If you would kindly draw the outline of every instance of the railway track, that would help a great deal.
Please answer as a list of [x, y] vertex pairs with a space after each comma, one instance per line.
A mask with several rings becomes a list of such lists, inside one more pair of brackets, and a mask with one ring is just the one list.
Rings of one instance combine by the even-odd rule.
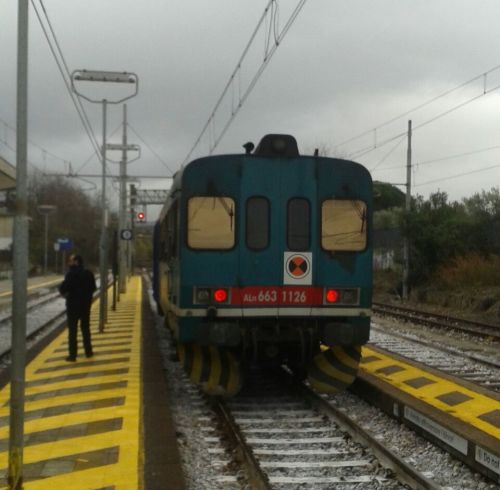
[[[270, 379], [266, 372], [265, 383], [262, 375], [254, 380], [242, 394], [227, 402], [218, 401], [214, 403], [213, 408], [223, 432], [222, 439], [230, 441], [230, 450], [244, 469], [251, 488], [264, 489], [322, 488], [391, 489], [415, 488], [422, 489], [437, 489], [441, 487], [424, 476], [387, 448], [349, 417], [303, 385], [298, 385], [280, 375]], [[217, 446], [221, 438], [214, 433], [212, 420], [205, 418], [207, 441]], [[235, 480], [228, 475], [226, 482]], [[228, 463], [221, 460], [220, 465]]]
[[[196, 482], [205, 481], [207, 489], [239, 490], [252, 488], [299, 489], [307, 488], [368, 489], [438, 488], [449, 490], [469, 490], [473, 488], [488, 488], [489, 483], [483, 477], [460, 462], [451, 458], [448, 452], [430, 443], [372, 404], [368, 404], [360, 397], [348, 392], [334, 397], [319, 397], [313, 394], [320, 406], [298, 392], [287, 382], [269, 382], [267, 376], [254, 380], [253, 385], [256, 389], [249, 389], [225, 404], [213, 407], [190, 381], [175, 357], [175, 349], [168, 331], [164, 328], [162, 318], [157, 318], [157, 327], [171, 398], [186, 480], [196, 488]], [[405, 484], [404, 479], [391, 465], [398, 465], [398, 459], [417, 469], [417, 482]], [[364, 448], [371, 443], [357, 442], [365, 430], [374, 441], [381, 442], [382, 450]], [[391, 448], [397, 463], [384, 460], [384, 446]], [[341, 414], [347, 414], [344, 420], [323, 413], [333, 407]], [[349, 478], [362, 478], [370, 482], [349, 483]], [[347, 466], [322, 465], [326, 462], [341, 462]], [[325, 480], [337, 478], [339, 483], [318, 483]], [[296, 481], [301, 478], [302, 483], [278, 483], [285, 481]], [[350, 460], [361, 464], [349, 466], [346, 462]], [[345, 425], [353, 427], [349, 433]], [[150, 303], [154, 306], [150, 290]]]
[[432, 313], [405, 307], [374, 302], [372, 306], [373, 313], [383, 316], [389, 316], [410, 322], [438, 328], [459, 331], [477, 337], [488, 338], [496, 341], [500, 341], [500, 325], [497, 325], [444, 315]]
[[[429, 443], [423, 450], [417, 436], [409, 438], [398, 423], [383, 419], [383, 415], [373, 407], [369, 408], [373, 415], [367, 415], [363, 402], [351, 394], [333, 397], [319, 396], [304, 386], [272, 377], [267, 373], [247, 383], [245, 392], [225, 403], [218, 400], [211, 403], [190, 384], [186, 374], [182, 376], [194, 400], [191, 410], [182, 402], [183, 415], [196, 407], [192, 423], [202, 435], [202, 441], [194, 442], [201, 453], [210, 455], [211, 481], [217, 486], [206, 488], [231, 489], [303, 489], [307, 488], [366, 489], [401, 489], [406, 488], [454, 490], [476, 488], [467, 484], [456, 486], [460, 479], [457, 466], [437, 448], [431, 449]], [[424, 459], [434, 458], [433, 465], [419, 460], [424, 454]], [[471, 479], [480, 482], [476, 473]]]
[[459, 349], [437, 344], [435, 340], [431, 339], [419, 338], [372, 325], [370, 344], [375, 345], [380, 348], [426, 365], [484, 387], [495, 392], [500, 392], [500, 360], [473, 353], [469, 353]]
[[[27, 335], [26, 337], [28, 349], [34, 346], [40, 337], [45, 337], [45, 335], [62, 328], [66, 323], [66, 314], [65, 299], [61, 297], [59, 293], [52, 290], [55, 288], [49, 288], [49, 292], [44, 294], [36, 293], [27, 305], [26, 331]], [[5, 367], [10, 362], [11, 344], [12, 314], [8, 311], [4, 311], [0, 317], [0, 366]], [[93, 297], [96, 298], [98, 294], [98, 290]], [[99, 288], [99, 278], [96, 282]]]
[[[50, 289], [49, 292], [39, 293], [29, 296], [29, 301], [27, 305], [27, 312], [32, 311], [38, 308], [47, 303], [49, 303], [60, 298], [60, 294], [56, 291]], [[10, 305], [8, 306], [10, 307], [5, 309], [0, 312], [0, 330], [5, 325], [10, 325], [12, 317]]]
[[[51, 297], [44, 302], [31, 305], [28, 310], [26, 323], [27, 327], [27, 339], [28, 345], [43, 333], [47, 332], [62, 326], [66, 320], [64, 299], [60, 297]], [[11, 332], [12, 318], [10, 316], [2, 319], [0, 323], [0, 361], [4, 366], [10, 355], [11, 349]]]

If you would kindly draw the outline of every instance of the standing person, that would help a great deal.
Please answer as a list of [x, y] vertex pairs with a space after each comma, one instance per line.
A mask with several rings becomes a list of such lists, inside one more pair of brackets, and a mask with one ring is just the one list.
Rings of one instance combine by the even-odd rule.
[[75, 362], [77, 355], [77, 337], [78, 323], [80, 320], [80, 325], [86, 357], [89, 358], [93, 356], [90, 328], [90, 312], [93, 294], [96, 289], [95, 279], [93, 273], [83, 267], [83, 258], [79, 255], [72, 254], [68, 260], [69, 270], [66, 274], [65, 279], [59, 287], [59, 291], [66, 299], [68, 330], [69, 356], [65, 360], [69, 362]]

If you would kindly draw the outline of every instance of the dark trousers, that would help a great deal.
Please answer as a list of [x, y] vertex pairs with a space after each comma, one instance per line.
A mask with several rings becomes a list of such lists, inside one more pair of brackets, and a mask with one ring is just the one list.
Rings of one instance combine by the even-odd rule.
[[80, 320], [80, 327], [86, 356], [90, 356], [93, 354], [92, 350], [90, 326], [90, 304], [88, 307], [78, 308], [67, 308], [68, 333], [69, 355], [72, 358], [76, 358], [78, 348], [77, 339], [78, 323]]

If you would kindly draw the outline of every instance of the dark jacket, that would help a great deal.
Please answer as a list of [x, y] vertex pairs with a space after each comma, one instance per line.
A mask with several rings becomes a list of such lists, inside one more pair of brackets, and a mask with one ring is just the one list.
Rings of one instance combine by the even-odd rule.
[[67, 273], [63, 282], [59, 287], [59, 291], [66, 299], [66, 305], [68, 309], [80, 311], [85, 308], [89, 308], [92, 301], [93, 294], [96, 289], [95, 278], [91, 271], [87, 270], [80, 266], [72, 266]]

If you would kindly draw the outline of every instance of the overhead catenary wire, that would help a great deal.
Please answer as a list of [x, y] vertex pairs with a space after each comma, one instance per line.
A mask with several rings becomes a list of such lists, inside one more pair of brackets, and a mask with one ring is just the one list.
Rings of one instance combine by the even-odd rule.
[[[88, 117], [81, 101], [73, 92], [70, 85], [71, 74], [70, 72], [56, 34], [42, 0], [39, 1], [41, 7], [52, 37], [53, 43], [50, 37], [46, 27], [36, 6], [34, 0], [30, 0], [52, 54], [61, 75], [67, 91], [78, 114], [79, 118], [82, 123], [96, 154], [99, 156], [100, 152], [99, 146]], [[54, 49], [53, 42], [56, 46]]]
[[[182, 163], [183, 166], [189, 159], [201, 140], [205, 133], [209, 128], [216, 113], [229, 89], [232, 85], [236, 75], [240, 73], [241, 66], [262, 24], [266, 18], [270, 7], [275, 0], [270, 0], [250, 37], [250, 38], [231, 75], [216, 103], [200, 134]], [[238, 82], [241, 82], [240, 78]]]
[[[76, 101], [70, 88], [63, 69], [53, 46], [49, 35], [36, 6], [32, 0], [31, 1], [32, 5], [49, 46], [51, 52], [55, 60], [66, 87], [79, 116], [90, 139], [92, 145], [97, 154], [99, 154], [99, 149], [98, 144], [85, 111], [79, 100]], [[42, 1], [40, 3], [44, 12], [59, 53], [68, 77], [70, 77], [69, 71], [63, 54], [58, 42], [54, 29], [53, 29]], [[34, 142], [30, 138], [29, 143], [43, 152], [44, 157], [48, 155], [53, 158], [61, 161], [65, 164], [71, 166], [70, 161], [54, 154], [50, 151]], [[29, 165], [43, 174], [43, 171], [34, 163], [30, 160], [28, 160]], [[5, 120], [1, 119], [5, 127], [16, 133], [16, 129], [9, 125]], [[15, 149], [10, 146], [7, 141], [3, 141], [5, 146], [15, 153]], [[80, 103], [80, 109], [78, 106]]]
[[386, 153], [379, 162], [375, 164], [374, 168], [370, 168], [370, 172], [372, 172], [376, 170], [378, 166], [382, 164], [400, 145], [405, 139], [404, 137], [401, 137], [389, 152]]
[[[46, 155], [56, 160], [58, 160], [64, 163], [68, 163], [68, 160], [61, 157], [51, 152], [45, 148], [30, 139], [28, 141], [30, 145], [34, 146], [40, 150]], [[0, 142], [7, 148], [15, 154], [16, 150], [13, 146], [8, 143], [6, 135], [5, 138], [0, 138]], [[3, 124], [5, 128], [16, 134], [16, 129], [12, 126], [0, 116], [0, 120]], [[31, 166], [36, 167], [32, 162], [28, 162]]]
[[497, 65], [489, 70], [474, 77], [452, 88], [447, 90], [440, 94], [414, 107], [409, 109], [398, 115], [372, 128], [339, 143], [334, 146], [337, 148], [344, 145], [361, 138], [371, 133], [375, 133], [380, 129], [427, 106], [448, 95], [467, 86], [476, 81], [482, 78], [484, 80], [482, 96], [489, 92], [486, 87], [486, 80], [488, 75], [500, 69], [500, 65]]
[[[209, 154], [213, 152], [220, 142], [227, 130], [246, 100], [283, 39], [305, 4], [307, 0], [299, 0], [295, 8], [280, 33], [278, 31], [277, 23], [278, 9], [277, 0], [270, 0], [265, 8], [263, 13], [259, 20], [230, 77], [216, 103], [200, 134], [181, 164], [183, 166], [188, 162], [191, 156], [200, 143], [207, 130], [215, 131], [214, 124], [215, 116], [227, 94], [235, 81], [238, 81], [238, 91], [239, 97], [235, 105], [231, 103], [231, 112], [229, 118], [217, 137], [212, 133], [213, 143], [210, 140]], [[269, 23], [269, 28], [265, 30], [265, 49], [263, 61], [256, 73], [249, 83], [243, 95], [241, 95], [241, 72], [242, 64], [246, 57], [255, 39], [263, 24], [264, 26], [269, 14]], [[270, 47], [270, 39], [271, 27], [273, 26], [272, 30], [274, 33], [274, 44]], [[234, 99], [234, 90], [232, 94]]]
[[[480, 79], [483, 77], [486, 81], [486, 75], [500, 68], [500, 65], [485, 73], [471, 79], [457, 86], [406, 112], [378, 126], [372, 130], [366, 131], [364, 135], [381, 128], [412, 112], [432, 103], [456, 90], [464, 87], [471, 83]], [[265, 56], [270, 54], [272, 56], [278, 45], [280, 40], [279, 30], [277, 28], [278, 25], [277, 14], [275, 14], [268, 26], [273, 26], [274, 41], [273, 52], [269, 51], [269, 48], [272, 41], [271, 28], [266, 30], [267, 34], [265, 44]], [[414, 130], [416, 130], [439, 119], [473, 101], [499, 88], [500, 86], [488, 90], [485, 84], [483, 91], [483, 93], [474, 97], [470, 100], [457, 106], [434, 117], [421, 124], [414, 127]], [[227, 130], [236, 113], [232, 117], [226, 125], [221, 134], [216, 134], [215, 129], [212, 130], [213, 148], [217, 146]], [[46, 150], [40, 146], [32, 143], [37, 147], [52, 157], [67, 163], [66, 159], [61, 158]], [[400, 133], [394, 137], [383, 142], [378, 147], [396, 140], [407, 133]], [[146, 145], [166, 168], [171, 172], [172, 172], [168, 166], [150, 146]], [[381, 170], [386, 170], [384, 169], [378, 168], [383, 162], [387, 160], [388, 154], [383, 159], [376, 164], [372, 171], [376, 169]], [[241, 97], [242, 91], [240, 88], [239, 105], [237, 109], [238, 111], [241, 105], [246, 99], [247, 95]], [[278, 4], [273, 0], [269, 2], [268, 6], [271, 10], [275, 8], [277, 9]], [[359, 155], [362, 156], [373, 150], [373, 148], [364, 148]], [[46, 16], [45, 7], [42, 0], [39, 0], [43, 10]], [[215, 125], [213, 117], [210, 124], [213, 129]], [[57, 38], [55, 38], [55, 34], [53, 34], [57, 46], [58, 45]], [[420, 162], [417, 164], [422, 165], [427, 162]], [[142, 138], [136, 133], [139, 138], [146, 144]], [[50, 21], [47, 16], [48, 22], [50, 26]], [[41, 26], [43, 22], [39, 19]], [[66, 64], [63, 57], [63, 63]], [[339, 145], [347, 143], [348, 142], [344, 142]], [[395, 169], [400, 167], [391, 167]], [[33, 0], [31, 0], [33, 5], [34, 6]], [[97, 150], [97, 155], [100, 155]], [[89, 162], [87, 161], [84, 165], [85, 165]], [[352, 138], [350, 141], [356, 138]]]
[[[46, 155], [50, 155], [53, 158], [57, 159], [66, 164], [69, 164], [70, 162], [52, 153], [40, 146], [35, 144], [30, 140], [28, 140], [29, 144], [36, 146], [43, 151]], [[15, 155], [17, 150], [9, 144], [7, 140], [0, 139], [0, 143], [1, 143], [10, 151]], [[27, 164], [31, 167], [36, 171], [43, 173], [43, 171], [29, 158], [27, 158]], [[0, 118], [4, 125], [10, 129], [14, 132], [17, 130], [11, 128], [9, 124]]]
[[[414, 110], [417, 110], [460, 88], [462, 88], [470, 83], [483, 77], [484, 81], [482, 93], [475, 95], [460, 103], [431, 117], [418, 125], [413, 126], [413, 131], [420, 129], [454, 112], [479, 99], [500, 89], [500, 84], [488, 89], [487, 84], [487, 75], [492, 72], [499, 69], [500, 65], [485, 73], [474, 78], [422, 104], [398, 117], [394, 118], [372, 130], [364, 132], [359, 136], [364, 136], [410, 113]], [[431, 184], [484, 172], [500, 167], [500, 165], [493, 165], [469, 171], [451, 175], [412, 185], [415, 187], [420, 187]], [[399, 142], [404, 140], [405, 133], [401, 132], [377, 144], [375, 140], [374, 145], [360, 149], [349, 157], [353, 158], [354, 155], [359, 158], [399, 138]], [[434, 159], [423, 162], [418, 162], [413, 165], [417, 166], [423, 165], [445, 160], [474, 154], [500, 148], [499, 146], [494, 146], [483, 149], [459, 154], [442, 158]], [[370, 170], [373, 172], [395, 149], [399, 143]], [[386, 170], [403, 168], [405, 164], [392, 167], [384, 168], [378, 170]], [[355, 138], [348, 140], [352, 142]]]
[[[30, 1], [47, 42], [52, 55], [55, 61], [69, 95], [93, 148], [92, 154], [71, 176], [78, 177], [78, 173], [87, 165], [94, 155], [100, 158], [101, 154], [100, 147], [85, 109], [81, 101], [73, 92], [70, 85], [71, 74], [61, 47], [45, 6], [43, 0], [39, 0], [40, 6], [46, 20], [48, 28], [45, 25], [39, 10], [35, 4], [34, 0]], [[68, 160], [56, 155], [48, 150], [30, 140], [30, 144], [40, 149], [43, 153], [63, 162], [66, 164], [71, 164]], [[17, 131], [5, 121], [0, 119], [6, 127], [14, 132]], [[14, 151], [8, 144], [7, 141], [3, 141], [4, 145], [8, 148]], [[34, 164], [30, 162], [31, 165], [39, 170]], [[48, 31], [50, 31], [52, 38], [50, 36]]]
[[[413, 127], [413, 132], [426, 126], [459, 109], [460, 109], [484, 96], [496, 91], [496, 90], [500, 89], [500, 84], [490, 89], [484, 89], [483, 93], [472, 97], [465, 101], [452, 107]], [[384, 140], [380, 143], [363, 148], [353, 153], [349, 154], [349, 158], [360, 158], [373, 151], [380, 148], [393, 141], [405, 135], [405, 132], [401, 132]]]
[[140, 140], [162, 164], [173, 176], [174, 173], [170, 167], [152, 147], [152, 146], [148, 144], [142, 136], [128, 123], [127, 126]]
[[413, 187], [419, 187], [447, 180], [466, 176], [498, 168], [500, 168], [500, 164], [496, 164], [490, 166], [481, 168], [470, 171], [460, 173], [451, 175], [448, 175], [445, 177], [434, 179], [422, 183], [414, 184], [413, 183]]
[[[455, 159], [461, 157], [474, 155], [500, 149], [500, 145], [495, 145], [497, 146], [488, 147], [476, 150], [441, 157], [423, 161], [416, 161], [413, 166], [419, 166], [432, 164]], [[378, 168], [377, 171], [385, 171], [398, 169], [406, 167], [406, 164], [400, 164], [395, 166]], [[371, 170], [372, 172], [375, 168]]]
[[212, 153], [219, 143], [227, 131], [230, 125], [236, 116], [239, 110], [248, 97], [277, 49], [283, 38], [288, 31], [307, 0], [301, 0], [297, 6], [281, 32], [278, 36], [268, 53], [259, 69], [251, 81], [245, 92], [241, 98], [237, 107], [232, 113], [230, 117], [210, 151]]
[[[83, 170], [90, 162], [94, 156], [97, 156], [99, 160], [99, 163], [103, 163], [101, 161], [101, 155], [100, 153], [96, 154], [95, 152], [92, 152], [89, 156], [78, 168], [75, 172], [75, 174], [77, 174]], [[122, 126], [121, 122], [109, 135], [110, 139]], [[119, 163], [107, 158], [106, 159], [107, 163], [111, 162], [114, 163]], [[106, 165], [106, 169], [108, 170], [108, 165]]]

